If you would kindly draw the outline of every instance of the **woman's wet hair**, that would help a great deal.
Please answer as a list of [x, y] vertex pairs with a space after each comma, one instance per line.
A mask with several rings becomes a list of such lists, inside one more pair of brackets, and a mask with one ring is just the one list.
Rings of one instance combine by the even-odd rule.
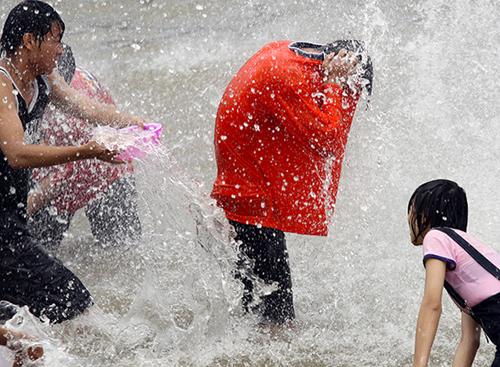
[[371, 95], [372, 91], [373, 71], [373, 67], [371, 59], [366, 50], [362, 42], [357, 40], [338, 40], [334, 42], [326, 44], [319, 49], [327, 55], [333, 53], [338, 54], [343, 48], [348, 52], [353, 52], [358, 59], [361, 65], [362, 69], [360, 76], [368, 82], [365, 86], [368, 95]]
[[43, 40], [46, 35], [52, 30], [52, 25], [56, 24], [60, 27], [61, 33], [61, 38], [65, 28], [64, 23], [59, 15], [49, 4], [36, 0], [25, 0], [12, 9], [5, 22], [0, 42], [0, 55], [12, 55], [23, 42], [23, 36], [28, 33], [32, 34], [39, 43]]
[[438, 179], [425, 183], [418, 187], [410, 198], [408, 206], [408, 213], [412, 215], [413, 219], [410, 223], [413, 234], [417, 239], [426, 228], [443, 227], [448, 227], [466, 231], [468, 219], [468, 205], [465, 191], [453, 181], [442, 179]]

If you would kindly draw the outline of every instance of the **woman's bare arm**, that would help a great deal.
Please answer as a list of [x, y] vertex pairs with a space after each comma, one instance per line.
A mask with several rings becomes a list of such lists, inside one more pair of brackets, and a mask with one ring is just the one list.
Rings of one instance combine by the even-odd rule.
[[55, 106], [64, 112], [88, 122], [96, 126], [101, 125], [109, 126], [119, 128], [136, 125], [142, 128], [147, 121], [142, 118], [121, 112], [113, 106], [109, 105], [101, 104], [88, 98], [76, 90], [70, 87], [55, 70], [48, 78], [51, 85], [51, 89], [50, 100]]

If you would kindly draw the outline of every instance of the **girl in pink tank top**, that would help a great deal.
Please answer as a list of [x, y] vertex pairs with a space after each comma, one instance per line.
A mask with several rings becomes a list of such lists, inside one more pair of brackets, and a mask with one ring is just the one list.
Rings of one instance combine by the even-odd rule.
[[471, 366], [479, 346], [481, 328], [483, 328], [488, 338], [497, 346], [497, 350], [492, 367], [500, 367], [500, 353], [498, 347], [500, 340], [500, 281], [469, 255], [467, 251], [447, 234], [437, 229], [438, 227], [451, 228], [496, 267], [500, 269], [500, 254], [466, 233], [468, 214], [468, 206], [465, 191], [454, 182], [447, 180], [435, 180], [423, 184], [417, 188], [410, 199], [408, 206], [408, 221], [410, 229], [411, 242], [416, 246], [422, 246], [426, 273], [425, 290], [418, 318], [415, 339], [415, 352], [413, 366], [427, 366], [432, 346], [436, 333], [442, 309], [442, 296], [444, 283], [452, 298], [462, 310], [462, 337], [453, 360], [453, 366]]

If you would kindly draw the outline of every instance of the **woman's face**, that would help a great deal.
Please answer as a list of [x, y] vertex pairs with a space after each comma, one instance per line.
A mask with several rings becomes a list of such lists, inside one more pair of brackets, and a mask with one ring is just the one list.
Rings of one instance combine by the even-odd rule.
[[410, 235], [411, 241], [414, 246], [420, 246], [423, 244], [423, 240], [425, 236], [430, 229], [430, 225], [429, 224], [425, 230], [419, 230], [416, 217], [415, 212], [413, 208], [411, 208], [408, 215], [408, 222], [410, 229]]
[[35, 62], [37, 65], [37, 71], [41, 74], [50, 74], [56, 66], [56, 63], [60, 56], [63, 52], [61, 41], [62, 35], [62, 31], [59, 25], [53, 22], [51, 32], [48, 33], [40, 43], [38, 47], [34, 50], [35, 56]]

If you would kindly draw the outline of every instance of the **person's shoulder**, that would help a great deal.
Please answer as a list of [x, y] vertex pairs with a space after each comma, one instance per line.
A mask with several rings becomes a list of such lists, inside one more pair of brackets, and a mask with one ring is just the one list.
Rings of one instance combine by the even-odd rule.
[[[457, 250], [457, 244], [449, 237], [443, 232], [439, 230], [435, 229], [431, 229], [425, 236], [423, 242], [423, 249], [424, 259], [431, 257], [434, 257], [443, 260], [452, 264], [456, 265], [456, 261], [458, 253]], [[454, 265], [449, 268], [454, 270]]]
[[[6, 87], [4, 86], [13, 87], [12, 82], [10, 78], [10, 73], [9, 75], [5, 64], [0, 62], [0, 87]], [[2, 60], [0, 60], [0, 61], [4, 61]]]
[[454, 241], [447, 235], [447, 234], [440, 230], [433, 228], [425, 235], [424, 241], [424, 245], [428, 244], [433, 243], [447, 244]]
[[[437, 247], [435, 246], [444, 247], [450, 249], [460, 249], [461, 247], [456, 241], [443, 231], [433, 228], [427, 234], [424, 239], [423, 243], [424, 247]], [[457, 234], [473, 245], [480, 243], [477, 239], [465, 232], [461, 230], [453, 228], [450, 228]]]
[[268, 43], [263, 47], [265, 48], [270, 48], [274, 49], [281, 48], [288, 48], [288, 44], [289, 46], [292, 42], [293, 41], [283, 40], [279, 40]]
[[0, 68], [0, 99], [7, 103], [2, 103], [1, 106], [2, 107], [4, 106], [10, 108], [10, 102], [14, 102], [17, 103], [16, 94], [16, 92], [11, 80], [7, 74], [5, 74]]
[[284, 52], [287, 53], [294, 52], [290, 50], [288, 46], [292, 43], [291, 41], [281, 40], [279, 41], [274, 41], [267, 44], [257, 53], [260, 54], [267, 54], [274, 55], [279, 54]]
[[254, 71], [259, 69], [264, 72], [266, 77], [269, 78], [268, 70], [273, 69], [273, 77], [276, 78], [282, 74], [286, 74], [293, 69], [294, 59], [295, 54], [288, 46], [292, 41], [275, 41], [267, 44], [252, 57], [247, 65], [250, 68]]
[[[440, 237], [449, 237], [444, 231], [439, 229], [440, 228], [431, 228], [429, 232], [428, 231], [428, 235]], [[453, 228], [448, 228], [459, 234], [463, 233], [463, 232]]]

